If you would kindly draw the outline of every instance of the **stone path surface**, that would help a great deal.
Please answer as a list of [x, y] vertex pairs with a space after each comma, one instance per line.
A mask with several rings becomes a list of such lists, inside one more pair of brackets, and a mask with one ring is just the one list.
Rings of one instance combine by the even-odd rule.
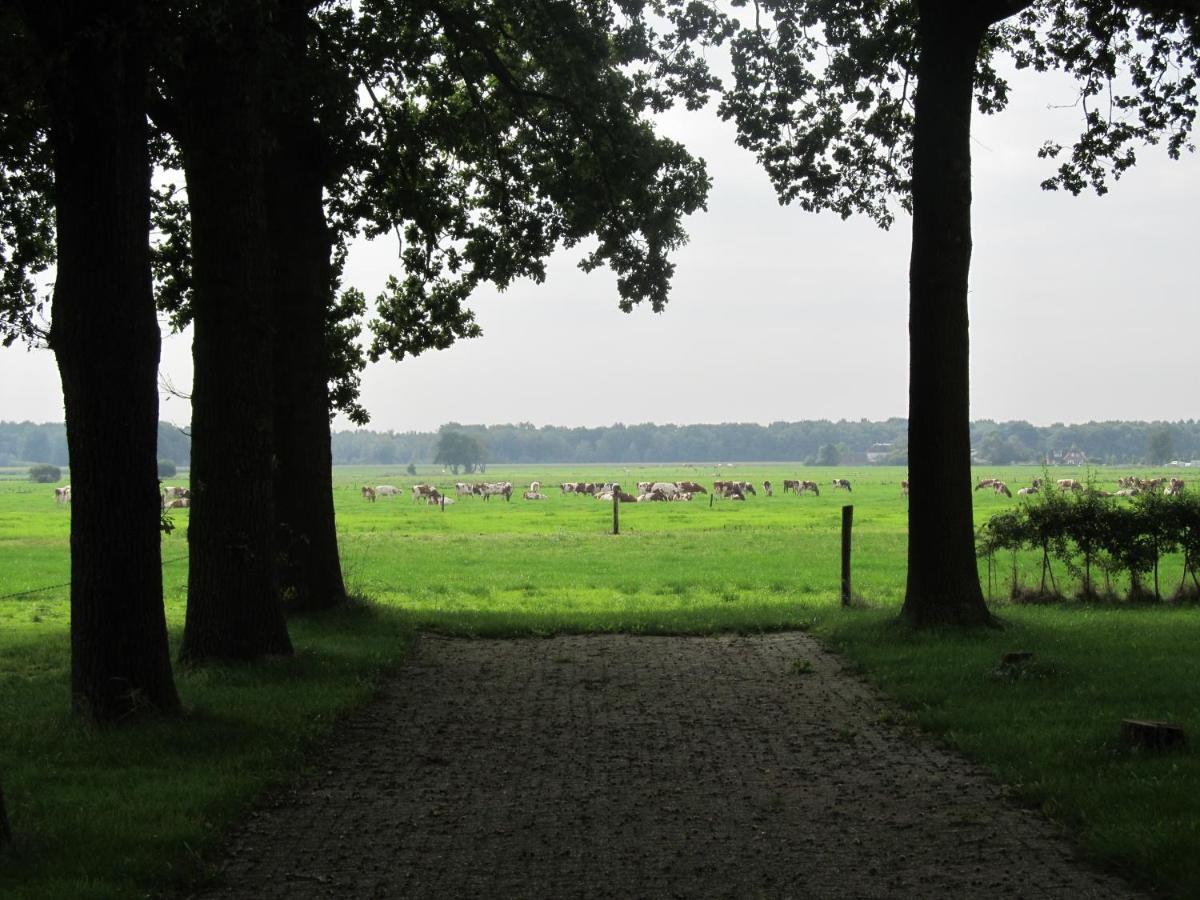
[[316, 774], [267, 801], [230, 837], [215, 898], [399, 897], [408, 898], [985, 898], [1125, 898], [1139, 896], [1129, 885], [1080, 863], [1067, 841], [1040, 817], [1007, 803], [1000, 788], [968, 763], [896, 727], [887, 705], [806, 634], [694, 638], [605, 635], [516, 640], [422, 639], [404, 670], [384, 685], [378, 701], [346, 721], [315, 761]]

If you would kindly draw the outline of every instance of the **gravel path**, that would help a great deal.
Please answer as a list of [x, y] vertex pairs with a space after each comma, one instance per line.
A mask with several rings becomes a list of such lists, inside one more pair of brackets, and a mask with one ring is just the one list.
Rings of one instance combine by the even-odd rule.
[[318, 759], [315, 776], [274, 798], [251, 816], [229, 841], [220, 887], [204, 896], [218, 898], [384, 897], [429, 898], [709, 897], [919, 898], [1125, 898], [1138, 896], [1127, 884], [1081, 865], [1064, 839], [1037, 815], [1015, 808], [978, 769], [892, 725], [887, 705], [806, 634], [790, 633], [751, 637], [671, 638], [614, 635], [477, 641], [424, 637], [400, 675], [386, 683], [377, 702], [346, 721]]

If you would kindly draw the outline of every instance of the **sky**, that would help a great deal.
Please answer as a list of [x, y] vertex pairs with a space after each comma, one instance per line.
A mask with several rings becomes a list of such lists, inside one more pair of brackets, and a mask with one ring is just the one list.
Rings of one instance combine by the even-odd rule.
[[[781, 206], [753, 155], [735, 146], [733, 127], [708, 110], [670, 112], [659, 127], [707, 161], [713, 183], [707, 210], [688, 219], [689, 244], [677, 253], [672, 297], [664, 313], [618, 311], [615, 278], [606, 269], [584, 274], [575, 266], [582, 254], [562, 251], [552, 259], [545, 283], [520, 282], [504, 293], [481, 289], [472, 303], [484, 336], [402, 362], [369, 365], [361, 394], [376, 430], [427, 431], [446, 423], [594, 426], [621, 423], [761, 422], [812, 419], [883, 419], [907, 414], [907, 273], [911, 221], [902, 213], [888, 232], [867, 221]], [[973, 127], [973, 257], [970, 284], [972, 417], [1045, 423], [1115, 419], [1174, 420], [1200, 417], [1200, 267], [1200, 158], [1192, 154], [1172, 162], [1161, 147], [1141, 150], [1138, 165], [1101, 198], [1040, 190], [1053, 165], [1035, 156], [1047, 137], [1068, 144], [1081, 122], [1072, 82], [1052, 75], [1013, 73], [1010, 109], [996, 116], [976, 115]], [[0, 420], [62, 421], [61, 387], [51, 353], [0, 349]], [[398, 265], [394, 238], [354, 244], [345, 281], [373, 297]], [[185, 394], [191, 379], [190, 333], [164, 336], [162, 372], [166, 381]], [[164, 391], [160, 418], [186, 425], [190, 414], [186, 400]], [[334, 428], [353, 427], [340, 417]]]

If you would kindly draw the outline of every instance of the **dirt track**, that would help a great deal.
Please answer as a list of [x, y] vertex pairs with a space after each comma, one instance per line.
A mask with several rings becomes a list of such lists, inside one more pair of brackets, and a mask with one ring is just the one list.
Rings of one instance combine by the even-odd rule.
[[400, 675], [386, 684], [378, 701], [346, 722], [318, 760], [316, 776], [268, 802], [230, 839], [221, 888], [203, 896], [258, 898], [336, 897], [545, 898], [585, 897], [1065, 898], [1138, 896], [1127, 884], [1087, 869], [1047, 822], [1006, 802], [999, 788], [965, 762], [892, 726], [888, 707], [804, 633], [750, 637], [678, 638], [599, 636], [473, 641], [425, 637]]

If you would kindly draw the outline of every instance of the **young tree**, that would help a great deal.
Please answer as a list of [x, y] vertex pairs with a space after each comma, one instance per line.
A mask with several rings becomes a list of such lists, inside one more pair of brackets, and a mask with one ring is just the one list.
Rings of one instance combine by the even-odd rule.
[[1153, 430], [1148, 434], [1146, 442], [1146, 463], [1153, 465], [1162, 465], [1170, 460], [1174, 451], [1174, 440], [1171, 428], [1163, 426]]
[[[909, 463], [914, 489], [909, 506], [908, 580], [902, 616], [918, 626], [945, 623], [976, 625], [990, 622], [977, 575], [970, 483], [967, 286], [971, 251], [970, 124], [973, 103], [984, 113], [1004, 108], [1008, 87], [992, 65], [995, 57], [1008, 52], [1020, 67], [1063, 68], [1079, 78], [1087, 115], [1084, 134], [1048, 185], [1078, 192], [1090, 185], [1100, 192], [1134, 162], [1133, 144], [1166, 136], [1173, 157], [1187, 145], [1197, 102], [1195, 87], [1200, 6], [1195, 0], [982, 0], [966, 3], [955, 0], [757, 0], [755, 21], [732, 40], [735, 83], [722, 100], [722, 114], [737, 121], [739, 144], [756, 152], [783, 201], [798, 201], [805, 209], [867, 214], [885, 227], [893, 222], [895, 202], [911, 212]], [[1122, 71], [1129, 75], [1130, 90], [1122, 96], [1113, 82]], [[1057, 157], [1063, 148], [1046, 144], [1042, 156]], [[1103, 96], [1110, 96], [1107, 109], [1095, 109]]]
[[[147, 148], [148, 6], [131, 2], [78, 3], [63, 1], [6, 5], [4, 39], [17, 54], [6, 56], [4, 66], [23, 65], [41, 80], [22, 106], [5, 105], [2, 127], [9, 138], [24, 123], [31, 126], [21, 142], [4, 144], [6, 170], [16, 161], [18, 204], [15, 260], [5, 260], [6, 343], [18, 332], [30, 338], [37, 299], [28, 276], [48, 263], [50, 234], [54, 234], [57, 265], [49, 343], [58, 363], [63, 386], [74, 500], [71, 519], [71, 688], [75, 710], [96, 721], [114, 722], [140, 711], [176, 712], [179, 704], [170, 668], [161, 584], [159, 514], [156, 468], [158, 328], [150, 282], [149, 241], [150, 162]], [[42, 219], [53, 202], [53, 228]], [[15, 186], [6, 176], [5, 192]]]
[[469, 474], [476, 466], [482, 466], [486, 458], [486, 451], [482, 442], [474, 436], [455, 430], [443, 430], [439, 436], [434, 458], [434, 464], [449, 466], [456, 475], [461, 466]]

